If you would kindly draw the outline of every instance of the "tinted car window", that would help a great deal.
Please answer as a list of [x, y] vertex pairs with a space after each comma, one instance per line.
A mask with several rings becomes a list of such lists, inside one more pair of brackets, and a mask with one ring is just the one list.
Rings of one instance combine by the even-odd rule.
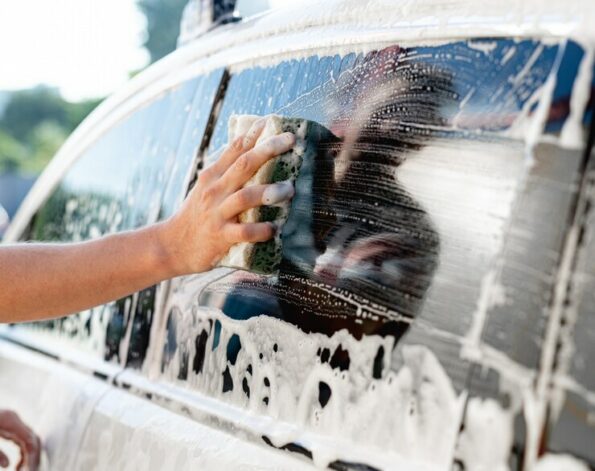
[[[191, 80], [169, 90], [110, 129], [81, 155], [34, 218], [30, 236], [32, 240], [64, 242], [84, 240], [119, 231], [136, 228], [170, 215], [185, 194], [185, 185], [210, 115], [211, 108], [223, 73], [219, 70], [209, 75]], [[54, 336], [61, 336], [108, 359], [129, 360], [128, 364], [138, 364], [144, 356], [148, 340], [148, 332], [154, 309], [155, 286], [129, 297], [65, 318], [34, 324], [35, 329], [49, 332]]]
[[[283, 230], [283, 258], [278, 276], [265, 276], [223, 269], [175, 281], [169, 307], [161, 369], [165, 378], [310, 430], [442, 465], [452, 465], [453, 448], [463, 422], [469, 430], [478, 416], [493, 412], [521, 451], [524, 438], [522, 398], [529, 378], [534, 378], [540, 364], [552, 290], [581, 172], [582, 154], [555, 143], [568, 119], [568, 103], [582, 49], [571, 43], [500, 40], [477, 40], [422, 47], [391, 47], [366, 53], [286, 61], [274, 66], [249, 68], [232, 74], [211, 143], [211, 159], [227, 140], [227, 121], [232, 113], [277, 114], [314, 120], [328, 128], [336, 137], [321, 144], [317, 158], [303, 168], [289, 219]], [[500, 446], [497, 461], [509, 464], [512, 440]], [[461, 445], [458, 460], [474, 468]], [[296, 432], [282, 443], [301, 440]], [[543, 131], [552, 139], [537, 143]]]

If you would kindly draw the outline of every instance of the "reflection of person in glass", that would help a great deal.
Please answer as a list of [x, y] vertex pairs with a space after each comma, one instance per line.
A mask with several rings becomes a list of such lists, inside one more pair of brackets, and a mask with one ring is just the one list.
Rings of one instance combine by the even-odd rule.
[[[352, 72], [341, 77], [326, 105], [331, 114], [329, 127], [339, 139], [321, 144], [316, 161], [302, 169], [289, 220], [283, 230], [283, 258], [277, 279], [264, 279], [244, 272], [235, 274], [235, 286], [225, 299], [222, 310], [232, 318], [246, 318], [261, 314], [275, 316], [295, 324], [307, 332], [332, 333], [347, 327], [355, 337], [372, 333], [400, 337], [420, 310], [438, 261], [439, 241], [427, 214], [398, 181], [398, 167], [406, 158], [412, 158], [442, 123], [439, 110], [453, 96], [448, 75], [432, 66], [412, 60], [408, 62], [406, 50], [394, 47], [369, 54]], [[209, 302], [208, 291], [202, 301]]]

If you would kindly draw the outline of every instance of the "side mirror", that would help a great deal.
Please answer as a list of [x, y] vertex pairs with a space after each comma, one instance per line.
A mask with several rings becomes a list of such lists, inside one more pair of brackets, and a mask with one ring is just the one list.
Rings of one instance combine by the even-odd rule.
[[9, 216], [5, 209], [0, 204], [0, 236], [1, 238], [9, 224], [10, 220]]

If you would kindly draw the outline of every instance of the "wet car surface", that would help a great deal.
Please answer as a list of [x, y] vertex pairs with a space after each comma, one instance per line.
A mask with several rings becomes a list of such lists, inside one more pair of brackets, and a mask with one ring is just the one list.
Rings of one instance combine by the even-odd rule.
[[394, 469], [407, 464], [426, 469], [530, 469], [543, 454], [568, 453], [592, 466], [595, 404], [590, 362], [594, 359], [593, 292], [592, 152], [593, 56], [589, 45], [564, 37], [476, 37], [432, 43], [401, 41], [397, 39], [379, 45], [372, 42], [330, 50], [242, 58], [226, 67], [205, 65], [189, 79], [170, 86], [115, 121], [78, 156], [32, 212], [20, 240], [77, 241], [150, 223], [171, 215], [202, 168], [215, 161], [226, 142], [228, 118], [233, 114], [278, 114], [317, 121], [333, 133], [301, 171], [289, 220], [283, 228], [283, 257], [278, 275], [270, 276], [223, 268], [173, 280], [110, 304], [67, 318], [10, 329], [3, 338], [23, 344], [58, 341], [116, 369], [113, 386], [182, 416], [316, 465], [340, 469]]

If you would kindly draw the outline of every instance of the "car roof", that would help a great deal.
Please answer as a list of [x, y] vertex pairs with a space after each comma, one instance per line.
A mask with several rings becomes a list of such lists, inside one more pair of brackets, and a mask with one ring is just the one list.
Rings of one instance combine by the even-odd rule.
[[580, 37], [594, 39], [595, 33], [591, 27], [595, 18], [595, 4], [590, 0], [526, 0], [522, 2], [515, 0], [501, 0], [497, 2], [483, 2], [479, 13], [476, 0], [301, 0], [280, 8], [276, 8], [234, 24], [222, 26], [205, 34], [199, 29], [185, 32], [179, 39], [181, 46], [207, 36], [220, 40], [229, 31], [234, 30], [233, 43], [239, 44], [265, 37], [323, 27], [330, 34], [335, 27], [352, 31], [382, 30], [401, 40], [413, 39], [418, 40], [452, 38], [543, 35]]

